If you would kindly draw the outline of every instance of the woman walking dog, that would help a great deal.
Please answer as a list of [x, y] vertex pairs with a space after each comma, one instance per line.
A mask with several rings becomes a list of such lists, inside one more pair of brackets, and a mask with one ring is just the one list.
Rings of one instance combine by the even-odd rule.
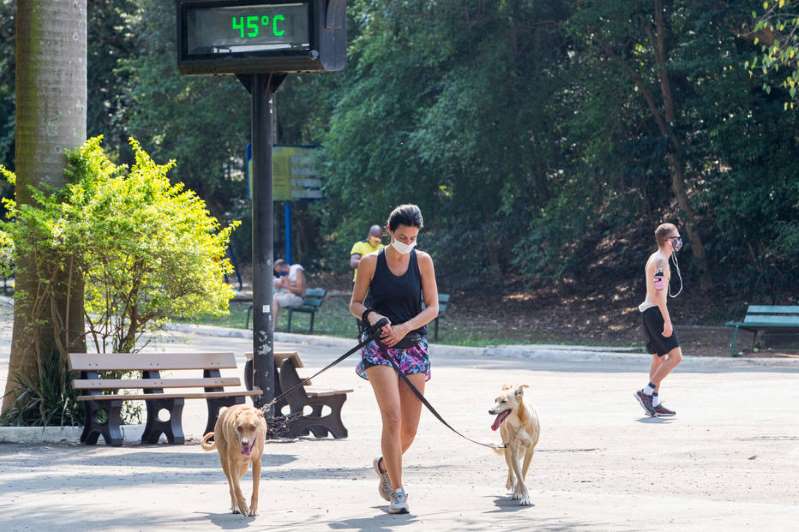
[[422, 405], [407, 385], [400, 384], [400, 378], [391, 362], [406, 375], [420, 392], [424, 392], [425, 382], [431, 377], [425, 326], [438, 315], [438, 295], [433, 262], [427, 253], [415, 250], [418, 234], [423, 226], [422, 213], [416, 205], [401, 205], [391, 212], [386, 224], [392, 243], [378, 252], [362, 257], [358, 266], [357, 277], [350, 303], [350, 311], [357, 318], [372, 325], [385, 317], [389, 323], [380, 329], [378, 339], [372, 341], [363, 348], [361, 361], [356, 370], [361, 377], [367, 378], [372, 386], [382, 418], [381, 457], [374, 459], [373, 466], [380, 479], [379, 494], [390, 503], [389, 513], [408, 513], [407, 495], [402, 482], [402, 455], [411, 445], [416, 434]]

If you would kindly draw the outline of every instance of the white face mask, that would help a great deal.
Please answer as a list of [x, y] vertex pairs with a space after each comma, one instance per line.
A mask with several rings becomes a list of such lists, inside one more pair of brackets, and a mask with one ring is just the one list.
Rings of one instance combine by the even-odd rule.
[[394, 249], [402, 255], [409, 254], [413, 249], [416, 245], [416, 241], [411, 244], [406, 244], [397, 240], [393, 240], [391, 244]]

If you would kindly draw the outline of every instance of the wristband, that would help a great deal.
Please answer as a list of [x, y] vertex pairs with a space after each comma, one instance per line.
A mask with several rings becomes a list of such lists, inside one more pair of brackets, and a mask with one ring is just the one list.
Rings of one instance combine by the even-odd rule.
[[370, 308], [366, 308], [362, 314], [361, 318], [361, 322], [368, 323], [368, 315], [373, 312], [375, 312], [374, 310]]

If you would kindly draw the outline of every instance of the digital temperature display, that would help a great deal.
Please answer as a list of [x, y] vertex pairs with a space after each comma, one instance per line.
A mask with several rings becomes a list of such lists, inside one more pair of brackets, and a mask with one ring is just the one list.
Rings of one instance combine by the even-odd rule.
[[304, 3], [264, 4], [249, 4], [245, 5], [195, 8], [190, 7], [186, 13], [186, 28], [187, 32], [186, 51], [188, 57], [197, 56], [221, 55], [284, 50], [309, 50], [311, 46], [309, 27], [309, 4]]

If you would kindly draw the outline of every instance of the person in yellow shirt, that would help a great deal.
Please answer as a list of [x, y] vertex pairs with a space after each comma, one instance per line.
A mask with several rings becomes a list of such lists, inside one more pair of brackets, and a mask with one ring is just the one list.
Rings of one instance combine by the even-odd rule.
[[359, 241], [354, 244], [351, 249], [350, 266], [354, 271], [353, 283], [357, 277], [357, 271], [360, 260], [365, 256], [380, 251], [384, 246], [382, 242], [382, 228], [378, 225], [371, 226], [366, 240]]

